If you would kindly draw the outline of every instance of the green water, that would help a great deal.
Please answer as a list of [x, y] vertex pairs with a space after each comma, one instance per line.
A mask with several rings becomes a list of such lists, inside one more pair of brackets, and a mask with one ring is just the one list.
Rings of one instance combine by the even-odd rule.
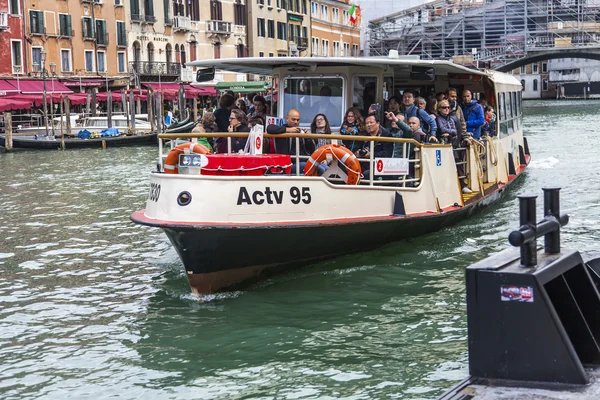
[[600, 186], [595, 126], [599, 125], [598, 102], [538, 102], [525, 105], [525, 128], [534, 161], [506, 200], [458, 226], [374, 251], [314, 265], [264, 281], [243, 291], [193, 298], [175, 251], [160, 230], [134, 225], [127, 219], [132, 212], [144, 207], [149, 172], [155, 164], [156, 150], [150, 147], [98, 150], [0, 153], [0, 399], [128, 398], [177, 399], [432, 399], [467, 375], [464, 267], [508, 245], [506, 237], [517, 225], [516, 194], [541, 194], [541, 186], [562, 186], [561, 209], [571, 215], [571, 221], [563, 231], [563, 245], [591, 255], [598, 249]]

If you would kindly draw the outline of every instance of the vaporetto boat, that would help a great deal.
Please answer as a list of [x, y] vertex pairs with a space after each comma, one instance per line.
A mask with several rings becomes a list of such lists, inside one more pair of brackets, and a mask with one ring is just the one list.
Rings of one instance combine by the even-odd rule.
[[[339, 129], [345, 110], [353, 106], [363, 110], [372, 102], [385, 105], [389, 97], [406, 89], [418, 90], [422, 93], [445, 91], [449, 87], [470, 90], [476, 97], [485, 99], [498, 110], [497, 135], [454, 150], [450, 144], [424, 144], [405, 138], [369, 136], [353, 136], [352, 140], [369, 142], [371, 156], [360, 160], [361, 172], [355, 170], [355, 155], [336, 144], [349, 136], [294, 133], [275, 135], [264, 134], [265, 138], [290, 139], [292, 147], [299, 149], [301, 139], [328, 139], [331, 143], [315, 151], [311, 157], [328, 160], [331, 166], [321, 177], [312, 174], [310, 157], [283, 154], [211, 154], [202, 145], [189, 143], [165, 152], [161, 140], [202, 137], [230, 137], [229, 142], [248, 133], [228, 133], [160, 135], [158, 170], [150, 173], [150, 190], [145, 209], [130, 216], [135, 223], [162, 228], [179, 254], [194, 293], [208, 293], [231, 287], [271, 271], [310, 264], [318, 260], [376, 248], [391, 242], [432, 232], [464, 220], [481, 208], [499, 200], [513, 182], [522, 175], [531, 158], [522, 130], [521, 85], [514, 77], [499, 72], [475, 70], [446, 61], [426, 61], [396, 58], [319, 58], [287, 57], [207, 60], [190, 63], [204, 69], [198, 75], [210, 78], [210, 68], [271, 76], [274, 90], [280, 91], [274, 116], [284, 118], [289, 109], [299, 109], [302, 126], [307, 126], [315, 115], [320, 89], [326, 86], [330, 89], [331, 112], [327, 116], [335, 133]], [[378, 158], [372, 157], [375, 142], [394, 142], [394, 157]], [[306, 169], [290, 173], [292, 164], [299, 164], [307, 161]], [[460, 183], [461, 178], [473, 192], [463, 194]], [[357, 172], [361, 179], [348, 179]], [[365, 177], [365, 168], [374, 172]]]

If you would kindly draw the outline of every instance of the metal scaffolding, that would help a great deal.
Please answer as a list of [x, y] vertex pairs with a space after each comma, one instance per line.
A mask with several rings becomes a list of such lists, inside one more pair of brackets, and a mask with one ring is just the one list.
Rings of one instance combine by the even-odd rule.
[[398, 12], [385, 17], [370, 21], [367, 36], [370, 56], [386, 56], [391, 49], [397, 50], [399, 54], [418, 55], [425, 59], [449, 59], [456, 56], [462, 56], [475, 62], [480, 61], [489, 62], [491, 66], [499, 66], [523, 57], [532, 52], [557, 48], [600, 47], [600, 0], [438, 0]]

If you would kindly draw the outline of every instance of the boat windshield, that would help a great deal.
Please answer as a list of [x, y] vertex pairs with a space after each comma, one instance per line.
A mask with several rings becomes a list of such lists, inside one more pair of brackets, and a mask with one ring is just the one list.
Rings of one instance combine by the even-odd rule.
[[290, 109], [297, 109], [300, 113], [301, 119], [300, 123], [305, 126], [310, 125], [314, 117], [318, 114], [325, 114], [331, 127], [340, 127], [342, 118], [343, 106], [343, 91], [344, 83], [342, 77], [316, 77], [297, 78], [285, 78], [283, 85], [284, 92], [283, 101], [283, 112], [284, 117]]

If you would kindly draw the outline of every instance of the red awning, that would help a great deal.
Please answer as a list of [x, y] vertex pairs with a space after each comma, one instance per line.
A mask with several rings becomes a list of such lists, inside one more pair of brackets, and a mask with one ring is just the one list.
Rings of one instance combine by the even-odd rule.
[[82, 105], [87, 103], [87, 94], [85, 93], [72, 93], [74, 94], [69, 94], [67, 97], [69, 98], [71, 105]]
[[72, 87], [99, 87], [106, 83], [105, 82], [105, 81], [98, 79], [83, 79], [79, 80], [63, 80], [62, 82], [65, 86]]
[[[44, 90], [44, 85], [43, 80], [22, 80], [18, 83], [22, 94], [43, 94]], [[62, 93], [64, 94], [73, 93], [72, 91], [56, 80], [46, 80], [46, 93]]]
[[214, 87], [193, 87], [197, 90], [198, 90], [200, 95], [207, 96], [213, 96], [213, 97], [217, 95], [217, 91], [216, 90]]
[[0, 98], [0, 112], [11, 111], [11, 110], [30, 109], [32, 106], [32, 102], [30, 101], [10, 99], [8, 98]]
[[0, 80], [0, 95], [3, 96], [12, 93], [18, 93], [18, 90], [15, 85], [14, 85], [9, 81], [4, 80]]
[[148, 88], [151, 88], [155, 91], [179, 91], [180, 87], [180, 85], [176, 83], [145, 83], [144, 86]]

